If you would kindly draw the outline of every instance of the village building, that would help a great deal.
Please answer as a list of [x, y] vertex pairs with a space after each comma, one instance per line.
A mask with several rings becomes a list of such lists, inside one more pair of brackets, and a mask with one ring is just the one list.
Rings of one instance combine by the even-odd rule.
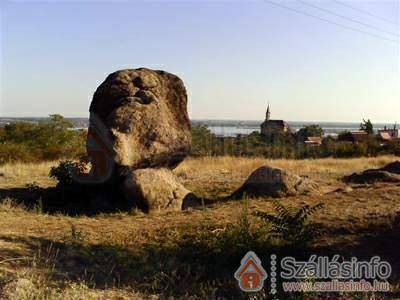
[[360, 131], [351, 131], [344, 134], [341, 134], [338, 139], [339, 142], [346, 142], [357, 143], [362, 142], [368, 140], [369, 136], [367, 132], [362, 130], [358, 130]]
[[383, 141], [399, 141], [400, 139], [400, 129], [397, 129], [397, 128], [396, 124], [392, 129], [388, 129], [385, 125], [384, 129], [378, 130], [378, 137]]
[[307, 137], [305, 141], [304, 142], [307, 146], [314, 147], [318, 147], [322, 145], [322, 137], [318, 136], [314, 136], [316, 137]]
[[268, 105], [264, 122], [260, 125], [260, 129], [261, 135], [265, 137], [269, 137], [274, 133], [278, 132], [282, 133], [286, 133], [290, 132], [290, 128], [288, 124], [288, 123], [283, 120], [271, 120], [270, 117], [271, 113], [270, 112], [270, 106]]

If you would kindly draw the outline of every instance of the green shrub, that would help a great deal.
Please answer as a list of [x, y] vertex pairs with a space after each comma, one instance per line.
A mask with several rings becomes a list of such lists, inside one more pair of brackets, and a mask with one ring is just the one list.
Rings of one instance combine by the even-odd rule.
[[83, 163], [67, 160], [63, 161], [61, 161], [58, 166], [54, 167], [52, 167], [49, 173], [49, 176], [57, 180], [59, 186], [71, 186], [74, 182], [73, 178], [75, 174], [79, 174], [83, 172], [84, 167]]
[[324, 133], [324, 132], [320, 125], [308, 125], [300, 129], [296, 132], [296, 136], [299, 141], [303, 142], [308, 137], [317, 137], [315, 136], [322, 137]]
[[24, 162], [35, 161], [36, 157], [34, 152], [26, 145], [24, 144], [20, 144], [12, 142], [6, 142], [1, 144], [0, 149], [0, 164], [3, 164], [13, 162]]
[[400, 156], [400, 143], [398, 142], [392, 142], [388, 143], [386, 151], [387, 151], [387, 153], [393, 154], [397, 156]]
[[31, 162], [47, 160], [53, 160], [63, 158], [75, 158], [85, 153], [85, 146], [86, 134], [84, 131], [72, 130], [73, 124], [59, 115], [51, 115], [49, 119], [38, 123], [18, 122], [7, 125], [0, 129], [0, 164], [17, 161], [26, 162]]

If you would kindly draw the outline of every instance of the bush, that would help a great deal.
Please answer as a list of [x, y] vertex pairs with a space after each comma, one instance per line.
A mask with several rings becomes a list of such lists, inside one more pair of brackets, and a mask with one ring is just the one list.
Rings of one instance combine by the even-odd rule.
[[296, 134], [297, 139], [302, 142], [307, 138], [310, 137], [314, 137], [318, 136], [319, 137], [323, 136], [324, 132], [320, 125], [307, 125], [299, 130]]
[[26, 145], [24, 144], [20, 144], [12, 142], [6, 142], [1, 145], [0, 150], [0, 165], [3, 164], [13, 162], [19, 162], [17, 161], [24, 162], [34, 161], [36, 160], [36, 156], [34, 152]]
[[56, 179], [58, 182], [58, 186], [69, 186], [73, 185], [74, 181], [73, 179], [74, 175], [74, 174], [78, 174], [83, 173], [85, 167], [83, 163], [67, 160], [63, 161], [61, 161], [58, 166], [54, 167], [52, 167], [49, 173], [49, 177]]
[[208, 127], [203, 125], [200, 125], [196, 126], [192, 126], [192, 144], [191, 155], [194, 156], [204, 156], [211, 155], [212, 153], [212, 145], [215, 144], [216, 138], [215, 140], [215, 135], [211, 133], [211, 131], [207, 128]]
[[390, 142], [389, 144], [388, 142], [387, 148], [387, 152], [391, 154], [393, 154], [397, 156], [400, 156], [400, 143], [398, 142]]
[[59, 115], [51, 115], [49, 119], [38, 123], [38, 124], [24, 122], [20, 122], [9, 124], [0, 129], [0, 144], [2, 144], [0, 151], [0, 164], [17, 161], [26, 162], [31, 162], [64, 158], [74, 158], [85, 153], [85, 147], [86, 133], [83, 131], [72, 130], [73, 124]]

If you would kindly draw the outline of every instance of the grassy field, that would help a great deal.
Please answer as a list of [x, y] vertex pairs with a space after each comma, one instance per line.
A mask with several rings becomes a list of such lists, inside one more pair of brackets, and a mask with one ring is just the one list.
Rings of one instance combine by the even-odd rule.
[[[11, 196], [14, 189], [25, 189], [26, 185], [34, 183], [42, 187], [51, 187], [56, 183], [48, 178], [49, 168], [57, 162], [49, 163], [4, 165], [0, 167], [0, 195], [9, 195], [0, 205], [0, 299], [165, 299], [169, 297], [188, 299], [247, 299], [246, 295], [239, 291], [232, 275], [240, 263], [240, 258], [249, 250], [254, 250], [262, 258], [274, 252], [279, 255], [290, 254], [295, 250], [268, 238], [268, 227], [253, 213], [257, 211], [271, 212], [273, 207], [270, 198], [247, 199], [239, 201], [215, 202], [198, 209], [181, 212], [159, 212], [146, 215], [138, 211], [72, 217], [60, 214], [45, 214], [38, 205], [28, 210]], [[230, 157], [187, 159], [174, 172], [186, 186], [200, 196], [209, 199], [222, 198], [238, 188], [254, 169], [265, 164], [286, 169], [294, 173], [306, 176], [318, 182], [322, 191], [319, 195], [290, 197], [279, 199], [280, 203], [300, 207], [305, 204], [324, 203], [324, 208], [313, 217], [312, 221], [325, 229], [326, 234], [318, 238], [307, 248], [297, 253], [301, 256], [311, 253], [329, 254], [337, 253], [347, 257], [354, 255], [360, 258], [378, 255], [392, 263], [393, 273], [391, 281], [394, 292], [399, 290], [400, 263], [398, 252], [400, 245], [400, 186], [395, 184], [358, 185], [348, 189], [339, 179], [344, 175], [369, 168], [380, 167], [399, 158], [390, 155], [376, 158], [303, 160], [268, 160], [260, 158], [236, 158]], [[267, 298], [261, 293], [256, 299]], [[356, 295], [361, 299], [367, 295]]]

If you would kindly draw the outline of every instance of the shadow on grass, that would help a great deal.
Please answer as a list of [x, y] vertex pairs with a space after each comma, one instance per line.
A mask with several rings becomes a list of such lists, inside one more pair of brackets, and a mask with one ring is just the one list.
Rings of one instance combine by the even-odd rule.
[[[67, 188], [63, 189], [59, 187], [51, 187], [45, 188], [34, 186], [33, 187], [13, 188], [4, 189], [0, 187], [0, 203], [5, 199], [9, 198], [14, 200], [17, 204], [21, 204], [30, 210], [33, 209], [41, 213], [54, 214], [62, 214], [72, 216], [84, 215], [89, 216], [93, 216], [102, 213], [111, 213], [125, 211], [130, 211], [133, 207], [129, 206], [118, 191], [112, 191], [108, 186], [82, 186]], [[216, 204], [231, 201], [231, 199], [225, 198], [217, 198], [213, 199], [205, 198], [200, 198], [203, 205], [211, 207]]]
[[32, 187], [0, 189], [0, 203], [5, 199], [10, 198], [27, 208], [37, 210], [38, 212], [52, 214], [62, 214], [72, 216], [83, 215], [92, 216], [101, 213], [108, 213], [128, 210], [121, 201], [118, 196], [115, 196], [115, 201], [112, 206], [108, 199], [113, 199], [113, 196], [107, 188], [108, 187], [68, 188], [64, 189], [57, 187], [42, 188], [37, 186]]
[[[250, 250], [256, 252], [269, 274], [270, 254], [276, 254], [280, 258], [287, 256], [295, 257], [300, 260], [307, 260], [311, 254], [333, 257], [335, 253], [348, 260], [353, 256], [361, 260], [367, 260], [376, 255], [392, 264], [393, 274], [390, 280], [399, 286], [400, 262], [398, 251], [400, 244], [400, 221], [396, 220], [392, 223], [371, 225], [357, 232], [345, 232], [326, 229], [330, 236], [341, 236], [352, 235], [352, 243], [338, 243], [329, 246], [309, 247], [300, 247], [293, 245], [278, 244], [270, 240], [267, 233], [259, 231], [252, 232], [247, 225], [235, 225], [233, 230], [228, 230], [215, 234], [215, 227], [204, 224], [196, 231], [180, 228], [176, 236], [160, 233], [158, 240], [149, 240], [140, 246], [135, 243], [135, 239], [120, 242], [113, 241], [101, 244], [93, 244], [85, 240], [85, 234], [73, 233], [57, 242], [50, 239], [34, 237], [18, 237], [0, 236], [0, 241], [17, 243], [34, 254], [38, 247], [44, 252], [49, 248], [57, 249], [57, 256], [54, 262], [54, 281], [67, 279], [78, 282], [84, 281], [90, 286], [101, 289], [109, 287], [130, 288], [145, 294], [158, 294], [163, 299], [170, 297], [183, 298], [194, 296], [200, 299], [248, 299], [248, 295], [241, 292], [233, 275], [240, 264], [241, 258]], [[279, 299], [304, 299], [310, 295], [294, 294], [285, 294], [281, 292]], [[258, 299], [267, 299], [269, 281], [267, 281], [267, 289], [257, 295]], [[24, 196], [38, 197], [32, 193], [44, 191], [19, 191]], [[19, 257], [18, 253], [7, 250], [7, 257]], [[44, 202], [44, 211], [51, 209], [50, 202]], [[400, 295], [394, 293], [385, 296], [385, 300]]]
[[[241, 292], [233, 275], [240, 264], [240, 260], [247, 251], [252, 250], [256, 252], [262, 261], [264, 266], [269, 274], [269, 258], [271, 254], [275, 254], [279, 257], [292, 256], [305, 261], [312, 254], [331, 256], [338, 254], [349, 260], [353, 255], [360, 260], [368, 260], [373, 256], [379, 255], [382, 259], [390, 262], [393, 269], [393, 274], [389, 281], [399, 283], [400, 261], [398, 254], [400, 229], [396, 227], [377, 232], [371, 228], [371, 234], [361, 236], [351, 245], [341, 244], [325, 247], [301, 249], [290, 246], [273, 245], [267, 241], [260, 242], [240, 236], [233, 237], [223, 236], [212, 236], [209, 231], [199, 232], [198, 235], [182, 233], [178, 238], [153, 241], [149, 241], [139, 247], [130, 244], [124, 245], [103, 244], [97, 245], [90, 244], [72, 237], [66, 238], [64, 242], [55, 242], [49, 239], [33, 237], [16, 237], [0, 236], [1, 241], [19, 243], [34, 253], [40, 247], [44, 253], [52, 244], [52, 249], [57, 249], [58, 253], [54, 263], [54, 280], [67, 278], [73, 281], [85, 281], [88, 285], [99, 289], [109, 287], [124, 288], [131, 288], [146, 294], [158, 294], [163, 300], [169, 297], [184, 298], [194, 296], [200, 299], [248, 299], [248, 295]], [[305, 299], [301, 293], [286, 294], [282, 293], [280, 299]], [[267, 299], [268, 289], [257, 294], [258, 299]], [[393, 293], [384, 295], [386, 299], [400, 295]], [[267, 280], [267, 287], [271, 284]], [[7, 253], [12, 257], [13, 253]]]
[[[248, 295], [240, 291], [233, 275], [239, 266], [242, 258], [249, 250], [255, 251], [267, 267], [270, 255], [274, 253], [281, 255], [293, 255], [304, 258], [310, 254], [306, 251], [293, 253], [293, 249], [280, 247], [243, 239], [239, 237], [234, 238], [219, 236], [210, 237], [210, 232], [204, 232], [197, 235], [184, 235], [172, 240], [150, 241], [138, 248], [133, 245], [121, 246], [109, 244], [93, 245], [80, 240], [67, 239], [63, 242], [56, 242], [49, 239], [34, 237], [16, 237], [0, 236], [0, 241], [17, 243], [34, 253], [40, 248], [43, 254], [48, 248], [57, 249], [57, 256], [54, 262], [53, 277], [54, 281], [66, 279], [79, 282], [83, 281], [89, 286], [100, 289], [109, 287], [124, 288], [130, 288], [145, 294], [158, 294], [163, 300], [172, 297], [185, 299], [192, 295], [196, 299], [248, 299]], [[261, 291], [256, 299], [265, 299], [268, 291]], [[12, 257], [16, 257], [18, 253], [8, 253]]]
[[374, 256], [379, 256], [383, 260], [388, 261], [392, 267], [392, 274], [391, 279], [400, 284], [400, 257], [399, 253], [400, 245], [400, 220], [398, 216], [397, 219], [392, 223], [384, 225], [371, 225], [356, 233], [357, 237], [352, 244], [344, 243], [339, 243], [334, 246], [334, 249], [338, 249], [342, 253], [346, 253], [345, 257], [356, 256], [360, 261], [361, 259], [368, 260]]
[[29, 209], [36, 209], [44, 213], [62, 213], [68, 215], [74, 215], [90, 213], [89, 206], [81, 201], [77, 201], [73, 198], [66, 200], [61, 197], [56, 188], [52, 187], [48, 188], [37, 188], [33, 189], [28, 187], [26, 188], [18, 188], [0, 189], [0, 201], [7, 198], [11, 198], [18, 203]]

